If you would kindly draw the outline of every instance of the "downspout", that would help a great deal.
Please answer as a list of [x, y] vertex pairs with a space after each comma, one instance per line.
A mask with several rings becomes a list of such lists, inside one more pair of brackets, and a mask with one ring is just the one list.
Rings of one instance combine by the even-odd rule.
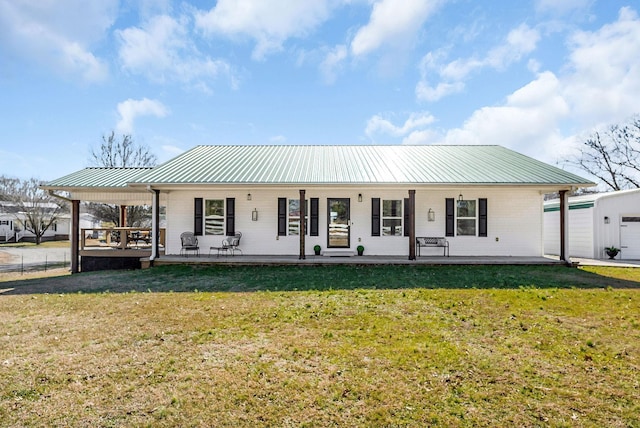
[[305, 207], [306, 199], [305, 194], [305, 190], [301, 189], [299, 192], [299, 196], [300, 218], [300, 225], [299, 230], [300, 236], [300, 240], [299, 259], [302, 260], [306, 259], [305, 250], [305, 236], [306, 232], [305, 227], [305, 220], [306, 212]]
[[152, 243], [151, 254], [149, 259], [151, 263], [158, 257], [159, 229], [158, 225], [159, 211], [159, 190], [152, 189], [150, 185], [148, 185], [146, 190], [152, 194]]

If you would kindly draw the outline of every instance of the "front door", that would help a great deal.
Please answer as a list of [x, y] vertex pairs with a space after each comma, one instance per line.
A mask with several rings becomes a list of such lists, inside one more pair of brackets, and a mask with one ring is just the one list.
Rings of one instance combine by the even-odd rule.
[[327, 248], [350, 248], [350, 198], [328, 198], [328, 241]]

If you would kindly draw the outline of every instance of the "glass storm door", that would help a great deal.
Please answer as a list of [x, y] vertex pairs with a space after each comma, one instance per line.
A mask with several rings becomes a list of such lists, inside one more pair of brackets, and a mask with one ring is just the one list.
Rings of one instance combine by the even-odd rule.
[[328, 248], [350, 248], [350, 199], [346, 198], [329, 198], [328, 201]]

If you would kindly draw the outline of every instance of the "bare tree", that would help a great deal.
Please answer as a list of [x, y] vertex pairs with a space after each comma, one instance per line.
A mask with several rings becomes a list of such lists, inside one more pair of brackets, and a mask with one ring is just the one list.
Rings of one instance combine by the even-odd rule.
[[583, 143], [578, 154], [567, 161], [570, 163], [576, 165], [595, 177], [612, 190], [619, 190], [640, 187], [640, 115], [636, 115], [625, 123], [612, 125], [603, 132], [593, 132]]
[[41, 183], [33, 178], [24, 180], [2, 176], [0, 180], [0, 197], [4, 211], [11, 214], [22, 227], [33, 234], [37, 245], [41, 244], [44, 233], [55, 224], [62, 214], [68, 212], [68, 206], [58, 198], [52, 196], [46, 191], [39, 187]]
[[98, 148], [92, 148], [90, 154], [90, 160], [93, 165], [103, 167], [148, 167], [157, 165], [157, 156], [153, 154], [148, 146], [135, 143], [130, 135], [122, 135], [121, 139], [117, 138], [113, 130], [108, 136], [102, 135], [102, 142]]
[[[101, 144], [97, 147], [93, 147], [90, 152], [90, 164], [101, 167], [151, 167], [157, 165], [157, 156], [153, 154], [148, 146], [135, 143], [130, 135], [123, 135], [119, 139], [113, 130], [109, 135], [103, 135]], [[85, 210], [99, 220], [120, 226], [119, 206], [96, 203], [88, 203]], [[151, 208], [147, 206], [127, 206], [127, 224], [136, 227], [148, 226], [151, 219]]]
[[[17, 193], [18, 183], [19, 185], [20, 180], [16, 178], [8, 177], [2, 175], [0, 178], [0, 201], [9, 201], [11, 197]], [[4, 209], [5, 205], [1, 205], [0, 209]]]

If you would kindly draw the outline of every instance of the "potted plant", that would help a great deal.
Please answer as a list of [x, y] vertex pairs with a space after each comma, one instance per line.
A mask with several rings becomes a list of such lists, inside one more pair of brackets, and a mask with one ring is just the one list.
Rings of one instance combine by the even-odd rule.
[[605, 247], [605, 251], [607, 255], [608, 255], [610, 259], [614, 259], [617, 255], [619, 253], [619, 249], [614, 246], [610, 246], [612, 247]]
[[360, 245], [358, 245], [357, 248], [357, 252], [358, 256], [362, 256], [364, 251], [364, 246]]
[[316, 245], [313, 247], [315, 255], [320, 255], [321, 250], [321, 246], [320, 245]]

